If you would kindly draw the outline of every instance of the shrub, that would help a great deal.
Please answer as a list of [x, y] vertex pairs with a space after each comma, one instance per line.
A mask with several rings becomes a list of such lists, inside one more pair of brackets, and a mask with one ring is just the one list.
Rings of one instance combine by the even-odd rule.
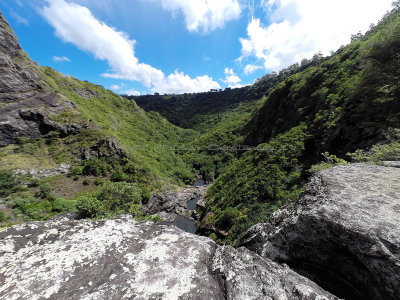
[[71, 176], [76, 175], [82, 175], [83, 169], [83, 167], [81, 166], [75, 166], [73, 167], [69, 170], [69, 174], [70, 176], [73, 175]]
[[78, 181], [80, 177], [79, 175], [75, 175], [73, 178], [74, 181]]
[[88, 159], [90, 160], [86, 161], [82, 170], [82, 175], [89, 176], [100, 176], [101, 174], [105, 175], [107, 172], [107, 166], [102, 162], [98, 159]]
[[113, 182], [121, 182], [125, 180], [125, 177], [123, 173], [117, 172], [115, 172], [111, 175], [110, 180]]
[[94, 184], [96, 186], [101, 186], [103, 184], [103, 180], [99, 179], [95, 179]]
[[79, 198], [78, 199], [76, 203], [76, 208], [78, 212], [79, 217], [82, 218], [93, 218], [98, 217], [104, 214], [103, 206], [101, 202], [94, 195], [90, 195], [88, 196], [83, 196]]
[[17, 184], [16, 179], [14, 175], [11, 171], [0, 171], [0, 195], [1, 197], [5, 197], [11, 194], [14, 190]]
[[29, 187], [38, 187], [40, 184], [40, 179], [35, 177], [36, 178], [32, 178], [29, 184]]
[[9, 218], [5, 213], [5, 212], [0, 210], [0, 222], [4, 222], [8, 220]]
[[51, 191], [51, 186], [49, 184], [45, 184], [40, 186], [40, 190], [39, 191], [35, 193], [35, 197], [43, 199], [48, 197], [50, 195]]
[[49, 217], [52, 210], [52, 205], [48, 200], [44, 201], [39, 199], [27, 198], [23, 198], [18, 200], [13, 204], [14, 212], [18, 217], [18, 215], [22, 216], [24, 220], [28, 221], [29, 220], [44, 220]]
[[322, 154], [324, 161], [318, 164], [312, 166], [309, 171], [311, 173], [316, 173], [325, 169], [340, 165], [348, 164], [349, 163], [345, 160], [341, 158], [336, 157], [335, 155], [331, 155], [327, 152], [326, 152]]
[[123, 182], [108, 182], [103, 185], [98, 192], [97, 197], [103, 204], [106, 210], [115, 214], [122, 213], [128, 213], [132, 205], [136, 204], [140, 204], [142, 197], [140, 188], [135, 184]]
[[72, 200], [68, 200], [63, 198], [59, 198], [55, 199], [52, 205], [53, 207], [53, 211], [58, 212], [74, 212], [78, 209], [76, 209], [77, 204], [76, 201]]
[[85, 178], [82, 183], [82, 184], [87, 186], [90, 185], [90, 180], [86, 178]]

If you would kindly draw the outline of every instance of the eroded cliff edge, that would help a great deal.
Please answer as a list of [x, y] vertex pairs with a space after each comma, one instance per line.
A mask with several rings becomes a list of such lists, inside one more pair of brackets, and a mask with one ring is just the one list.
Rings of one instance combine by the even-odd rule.
[[292, 268], [315, 281], [338, 296], [348, 299], [399, 299], [400, 289], [400, 169], [374, 165], [355, 164], [336, 167], [322, 171], [312, 178], [308, 188], [296, 202], [275, 212], [267, 223], [255, 225], [242, 237], [239, 243], [263, 257], [287, 264]]

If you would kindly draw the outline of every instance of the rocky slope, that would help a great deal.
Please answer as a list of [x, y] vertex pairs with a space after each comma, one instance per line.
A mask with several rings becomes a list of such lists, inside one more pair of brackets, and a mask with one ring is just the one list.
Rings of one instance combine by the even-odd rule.
[[59, 131], [63, 136], [79, 132], [85, 124], [58, 124], [52, 120], [63, 112], [68, 111], [75, 110], [75, 105], [70, 101], [64, 97], [53, 92], [43, 80], [43, 75], [40, 69], [27, 55], [21, 48], [12, 30], [0, 11], [0, 146], [6, 145], [15, 142], [15, 139], [20, 136], [29, 137], [38, 137], [46, 134], [52, 131]]
[[313, 178], [307, 189], [298, 201], [274, 213], [268, 223], [256, 225], [248, 231], [239, 243], [262, 256], [288, 265], [302, 274], [312, 279], [331, 292], [347, 299], [398, 299], [400, 292], [400, 189], [400, 170], [396, 168], [371, 165], [362, 165], [356, 164], [336, 167], [321, 172]]
[[309, 280], [284, 266], [262, 258], [246, 249], [236, 250], [230, 247], [219, 247], [210, 239], [186, 233], [174, 227], [169, 227], [139, 223], [129, 218], [93, 222], [89, 221], [70, 221], [62, 218], [54, 221], [31, 223], [12, 227], [0, 233], [0, 299], [175, 299], [337, 299]]

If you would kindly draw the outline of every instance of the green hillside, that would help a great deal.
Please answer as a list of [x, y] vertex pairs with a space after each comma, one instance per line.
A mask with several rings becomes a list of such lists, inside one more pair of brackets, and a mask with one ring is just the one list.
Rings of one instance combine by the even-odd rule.
[[[207, 207], [202, 212], [201, 228], [203, 233], [234, 244], [237, 237], [252, 224], [266, 221], [271, 212], [283, 204], [296, 199], [308, 177], [310, 168], [316, 170], [355, 159], [367, 160], [372, 157], [384, 159], [395, 159], [399, 157], [400, 99], [399, 89], [400, 51], [400, 11], [394, 10], [363, 36], [355, 36], [351, 44], [341, 48], [330, 56], [325, 58], [316, 56], [310, 61], [303, 61], [302, 66], [295, 65], [277, 74], [267, 75], [245, 91], [256, 97], [251, 101], [244, 97], [230, 106], [227, 102], [218, 104], [220, 118], [215, 123], [213, 114], [197, 113], [197, 105], [184, 106], [191, 111], [185, 114], [192, 116], [187, 127], [197, 127], [195, 120], [201, 117], [204, 134], [193, 143], [199, 145], [225, 145], [230, 146], [247, 145], [255, 148], [248, 151], [203, 151], [197, 154], [198, 166], [210, 177], [215, 176], [216, 180], [207, 194]], [[174, 121], [174, 106], [168, 107], [172, 100], [158, 95], [154, 102], [149, 98], [139, 100], [145, 109], [154, 109]], [[371, 151], [358, 151], [358, 155], [350, 154], [359, 149], [372, 149]], [[180, 103], [190, 95], [175, 99]], [[196, 95], [208, 99], [208, 93]], [[256, 88], [257, 92], [251, 93]]]

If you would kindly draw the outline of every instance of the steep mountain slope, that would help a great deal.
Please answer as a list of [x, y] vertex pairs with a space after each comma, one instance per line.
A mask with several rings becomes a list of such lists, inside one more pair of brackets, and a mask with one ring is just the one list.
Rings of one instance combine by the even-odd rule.
[[[86, 147], [94, 145], [100, 139], [113, 138], [131, 160], [140, 167], [148, 170], [154, 178], [174, 178], [179, 181], [192, 179], [191, 169], [176, 155], [169, 148], [184, 143], [192, 137], [195, 133], [172, 125], [155, 113], [146, 113], [137, 106], [133, 101], [129, 101], [99, 86], [65, 76], [49, 68], [41, 68], [31, 61], [21, 48], [6, 20], [0, 15], [0, 49], [1, 53], [0, 80], [0, 145], [7, 145], [16, 142], [17, 137], [39, 138], [45, 136], [53, 131], [58, 132], [58, 136], [62, 139], [72, 135], [85, 134], [81, 137], [74, 140]], [[79, 153], [74, 153], [71, 157], [64, 159], [58, 158], [58, 163], [73, 161]], [[91, 132], [92, 144], [87, 139], [87, 131]], [[65, 152], [72, 152], [65, 144]]]
[[[58, 212], [76, 210], [76, 200], [81, 195], [97, 191], [105, 180], [128, 182], [125, 186], [110, 186], [111, 191], [134, 197], [112, 211], [108, 211], [112, 206], [103, 205], [94, 212], [103, 214], [114, 214], [131, 211], [149, 198], [152, 190], [161, 188], [165, 183], [182, 185], [195, 180], [196, 174], [191, 165], [177, 149], [184, 148], [187, 143], [198, 136], [197, 132], [180, 128], [172, 124], [155, 112], [147, 113], [137, 106], [135, 102], [122, 97], [96, 85], [63, 75], [48, 67], [40, 67], [30, 59], [20, 46], [17, 39], [4, 17], [0, 15], [0, 224], [36, 219], [45, 219]], [[42, 180], [33, 177], [51, 177]], [[16, 179], [11, 170], [20, 176]], [[87, 206], [94, 202], [82, 202]], [[65, 175], [54, 176], [60, 173]]]

